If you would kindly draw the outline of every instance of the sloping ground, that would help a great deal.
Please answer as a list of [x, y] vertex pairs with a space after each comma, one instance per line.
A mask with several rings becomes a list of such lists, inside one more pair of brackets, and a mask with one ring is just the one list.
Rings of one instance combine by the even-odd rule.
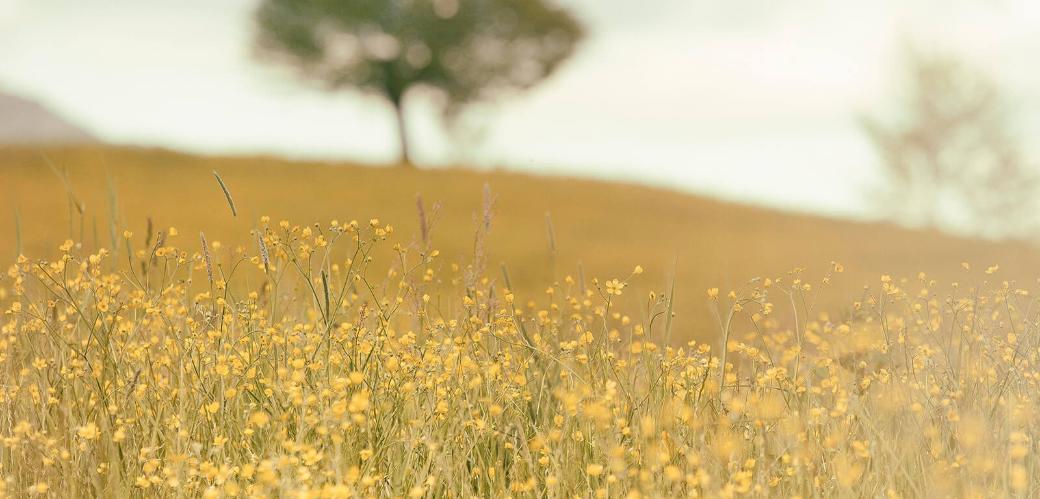
[[84, 144], [96, 142], [95, 138], [89, 133], [66, 120], [40, 104], [27, 99], [0, 93], [0, 144]]
[[[588, 278], [625, 278], [638, 263], [647, 269], [624, 293], [630, 304], [645, 303], [646, 292], [665, 290], [674, 260], [677, 264], [678, 326], [685, 336], [709, 337], [716, 331], [704, 290], [720, 286], [723, 295], [754, 277], [780, 277], [795, 267], [806, 267], [807, 282], [813, 283], [817, 309], [839, 314], [862, 295], [865, 283], [877, 288], [881, 275], [916, 277], [920, 271], [945, 282], [1017, 279], [1024, 284], [1032, 284], [1040, 258], [1031, 247], [1017, 243], [989, 243], [893, 227], [790, 214], [700, 198], [671, 191], [615, 183], [462, 170], [410, 170], [259, 158], [200, 157], [164, 151], [120, 148], [88, 147], [58, 149], [0, 148], [0, 261], [11, 262], [16, 246], [15, 208], [20, 214], [23, 252], [33, 256], [54, 255], [54, 248], [65, 238], [109, 241], [110, 183], [118, 197], [118, 213], [135, 233], [144, 235], [148, 216], [158, 228], [179, 227], [178, 246], [192, 250], [198, 246], [197, 231], [204, 230], [210, 240], [243, 244], [249, 252], [256, 253], [248, 233], [261, 215], [303, 223], [377, 218], [395, 225], [397, 241], [410, 242], [417, 232], [416, 194], [421, 194], [430, 213], [438, 202], [432, 241], [448, 261], [472, 261], [474, 221], [486, 182], [496, 197], [488, 260], [489, 276], [498, 277], [499, 262], [505, 262], [521, 298], [543, 300], [546, 285], [569, 274], [577, 277], [580, 261]], [[70, 224], [69, 195], [44, 157], [67, 171], [72, 194], [85, 209], [81, 218], [74, 208]], [[231, 190], [240, 215], [233, 219], [211, 172], [218, 169]], [[843, 264], [846, 270], [825, 287], [819, 285], [832, 260]], [[548, 247], [546, 212], [552, 215], [557, 252], [553, 258]], [[993, 264], [1001, 265], [998, 273], [988, 276], [982, 270]], [[972, 263], [972, 272], [965, 272], [960, 262]]]

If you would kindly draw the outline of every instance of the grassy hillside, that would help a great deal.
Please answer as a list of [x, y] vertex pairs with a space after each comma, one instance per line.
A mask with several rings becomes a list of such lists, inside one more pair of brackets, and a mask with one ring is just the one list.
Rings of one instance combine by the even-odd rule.
[[[839, 312], [860, 295], [864, 283], [878, 283], [881, 275], [915, 276], [922, 271], [946, 281], [987, 277], [979, 270], [967, 275], [960, 264], [966, 261], [979, 268], [1000, 264], [998, 278], [1031, 280], [1040, 257], [1029, 247], [1018, 244], [999, 244], [966, 240], [929, 232], [915, 232], [886, 225], [857, 223], [784, 213], [716, 201], [665, 190], [596, 181], [461, 170], [410, 170], [263, 158], [202, 157], [164, 151], [105, 147], [54, 149], [0, 148], [0, 261], [12, 262], [19, 242], [24, 253], [34, 257], [53, 256], [66, 236], [93, 245], [110, 241], [110, 214], [114, 197], [118, 222], [143, 237], [150, 216], [156, 230], [174, 226], [181, 231], [179, 246], [195, 249], [199, 229], [210, 239], [255, 249], [248, 233], [261, 215], [303, 223], [377, 219], [394, 225], [401, 240], [418, 233], [416, 195], [421, 195], [433, 224], [432, 241], [448, 261], [472, 262], [475, 227], [485, 183], [495, 196], [493, 225], [487, 241], [489, 275], [504, 261], [519, 297], [538, 298], [546, 282], [579, 275], [579, 263], [587, 279], [626, 277], [637, 263], [647, 269], [629, 288], [633, 294], [665, 290], [676, 261], [677, 330], [685, 336], [709, 337], [717, 330], [707, 308], [706, 288], [719, 287], [724, 294], [755, 277], [777, 277], [796, 267], [807, 267], [808, 282], [818, 284], [833, 260], [842, 263], [847, 271], [831, 280], [830, 289], [813, 298], [819, 308]], [[239, 215], [233, 218], [212, 174], [217, 169], [231, 190]], [[551, 213], [556, 252], [551, 251], [545, 214]], [[48, 162], [67, 174], [68, 190]], [[84, 210], [70, 209], [70, 194]]]

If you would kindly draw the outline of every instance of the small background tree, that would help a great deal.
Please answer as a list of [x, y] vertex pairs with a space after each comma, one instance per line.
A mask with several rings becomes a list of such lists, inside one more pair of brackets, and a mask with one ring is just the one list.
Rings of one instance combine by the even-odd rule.
[[907, 58], [907, 84], [901, 119], [889, 123], [870, 117], [863, 119], [863, 127], [882, 159], [886, 183], [877, 200], [882, 210], [899, 222], [994, 237], [1016, 237], [1028, 235], [1036, 228], [1037, 173], [1027, 162], [1013, 132], [1011, 115], [998, 87], [988, 77], [947, 55], [926, 54], [911, 50]]
[[412, 164], [404, 108], [409, 91], [419, 86], [437, 90], [446, 118], [474, 100], [494, 99], [508, 92], [530, 88], [551, 74], [572, 52], [584, 33], [580, 23], [566, 11], [540, 0], [262, 0], [256, 15], [257, 25], [256, 48], [261, 59], [293, 66], [302, 76], [318, 82], [330, 90], [353, 88], [385, 97], [395, 111], [402, 161]]

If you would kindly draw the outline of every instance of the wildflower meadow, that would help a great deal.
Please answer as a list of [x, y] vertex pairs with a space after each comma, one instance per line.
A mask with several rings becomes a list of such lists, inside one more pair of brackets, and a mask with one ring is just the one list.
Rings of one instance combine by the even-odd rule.
[[425, 220], [418, 234], [401, 235], [381, 219], [303, 224], [260, 217], [245, 244], [226, 245], [190, 228], [165, 228], [153, 234], [120, 233], [115, 246], [92, 249], [68, 240], [51, 261], [21, 255], [0, 279], [0, 493], [12, 497], [937, 497], [1035, 497], [1040, 471], [1036, 450], [1040, 309], [1032, 291], [1001, 278], [1000, 268], [965, 268], [960, 281], [939, 283], [928, 276], [880, 276], [844, 307], [818, 309], [811, 300], [845, 269], [831, 262], [822, 279], [809, 280], [802, 270], [752, 280], [735, 290], [711, 288], [692, 298], [712, 310], [717, 341], [692, 341], [676, 330], [674, 283], [635, 292], [644, 269], [628, 266], [609, 276], [564, 275], [538, 293], [514, 293], [508, 265], [489, 265], [481, 255], [479, 222], [471, 261], [446, 261], [432, 245]]

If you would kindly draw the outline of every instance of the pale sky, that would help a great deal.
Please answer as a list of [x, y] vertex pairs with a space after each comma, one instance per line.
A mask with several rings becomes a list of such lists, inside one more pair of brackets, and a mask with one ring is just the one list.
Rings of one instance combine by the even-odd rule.
[[[1018, 104], [1025, 137], [1040, 134], [1040, 2], [1033, 0], [877, 0], [866, 2], [823, 0], [570, 0], [566, 2], [590, 27], [590, 36], [573, 60], [534, 92], [473, 112], [488, 127], [485, 139], [460, 157], [436, 125], [432, 110], [421, 103], [411, 109], [417, 160], [434, 165], [463, 161], [481, 166], [502, 165], [519, 170], [632, 180], [753, 203], [838, 215], [870, 216], [863, 193], [877, 178], [877, 159], [854, 121], [857, 114], [893, 109], [901, 49], [907, 43], [952, 51], [994, 74]], [[397, 156], [391, 112], [378, 100], [348, 93], [329, 95], [310, 88], [279, 69], [261, 65], [250, 57], [251, 14], [257, 0], [0, 0], [0, 89], [39, 100], [106, 140], [118, 143], [157, 145], [205, 153], [274, 153], [287, 156], [385, 162]]]

